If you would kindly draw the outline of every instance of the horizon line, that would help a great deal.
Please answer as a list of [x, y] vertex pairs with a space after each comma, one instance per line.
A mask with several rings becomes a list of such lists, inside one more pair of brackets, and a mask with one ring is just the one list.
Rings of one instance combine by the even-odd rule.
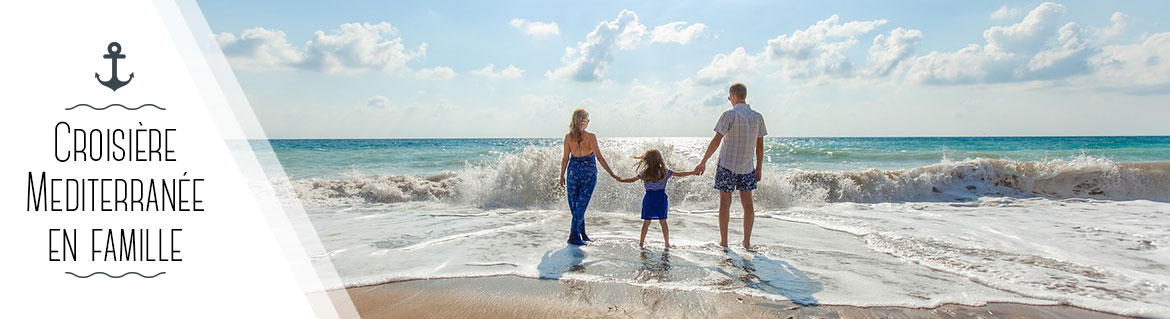
[[[1163, 135], [984, 135], [980, 136], [970, 135], [938, 135], [934, 136], [928, 135], [882, 136], [766, 136], [765, 138], [878, 138], [1065, 138], [1088, 137], [1170, 137], [1170, 133]], [[397, 139], [506, 139], [558, 139], [561, 137], [518, 137], [514, 136], [512, 137], [319, 137], [297, 138], [264, 138], [268, 140], [374, 140]], [[609, 137], [601, 137], [601, 139], [614, 138], [706, 138], [709, 136], [613, 136]], [[260, 140], [257, 138], [249, 138], [249, 140]]]

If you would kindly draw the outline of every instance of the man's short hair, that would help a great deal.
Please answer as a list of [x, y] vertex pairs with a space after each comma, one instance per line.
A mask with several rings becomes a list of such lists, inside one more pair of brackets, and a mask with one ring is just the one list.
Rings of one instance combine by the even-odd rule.
[[729, 93], [737, 97], [742, 99], [746, 99], [747, 93], [747, 89], [745, 84], [737, 82], [730, 86]]

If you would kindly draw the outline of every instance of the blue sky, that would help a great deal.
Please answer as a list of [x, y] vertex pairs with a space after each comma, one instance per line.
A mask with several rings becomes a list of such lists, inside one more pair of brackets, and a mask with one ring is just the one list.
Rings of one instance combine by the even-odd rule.
[[1170, 135], [1164, 120], [1170, 117], [1170, 28], [1166, 23], [1170, 4], [1158, 1], [966, 2], [923, 1], [877, 2], [788, 2], [721, 1], [549, 3], [545, 2], [337, 3], [200, 1], [200, 6], [270, 138], [490, 137], [558, 137], [565, 131], [571, 110], [582, 106], [592, 113], [591, 129], [603, 136], [707, 136], [726, 104], [726, 87], [737, 80], [749, 85], [749, 103], [766, 117], [772, 136]]

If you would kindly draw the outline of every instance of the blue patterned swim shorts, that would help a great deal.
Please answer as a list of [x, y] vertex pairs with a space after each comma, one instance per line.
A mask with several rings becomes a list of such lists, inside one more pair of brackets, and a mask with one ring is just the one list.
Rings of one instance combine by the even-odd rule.
[[754, 171], [746, 174], [736, 174], [728, 169], [718, 166], [715, 178], [715, 184], [714, 188], [722, 192], [730, 193], [737, 190], [740, 191], [750, 191], [757, 188], [756, 176]]

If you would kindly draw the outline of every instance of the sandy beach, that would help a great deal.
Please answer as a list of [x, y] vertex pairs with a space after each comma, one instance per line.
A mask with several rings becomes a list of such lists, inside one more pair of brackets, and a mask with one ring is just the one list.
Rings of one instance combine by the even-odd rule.
[[510, 276], [404, 281], [347, 289], [362, 318], [1132, 318], [1067, 306], [1043, 306], [1008, 303], [990, 303], [982, 306], [946, 305], [934, 308], [864, 307], [833, 305], [801, 306], [792, 303], [730, 293], [718, 293], [647, 288], [624, 284], [589, 282], [577, 280], [542, 280]]

